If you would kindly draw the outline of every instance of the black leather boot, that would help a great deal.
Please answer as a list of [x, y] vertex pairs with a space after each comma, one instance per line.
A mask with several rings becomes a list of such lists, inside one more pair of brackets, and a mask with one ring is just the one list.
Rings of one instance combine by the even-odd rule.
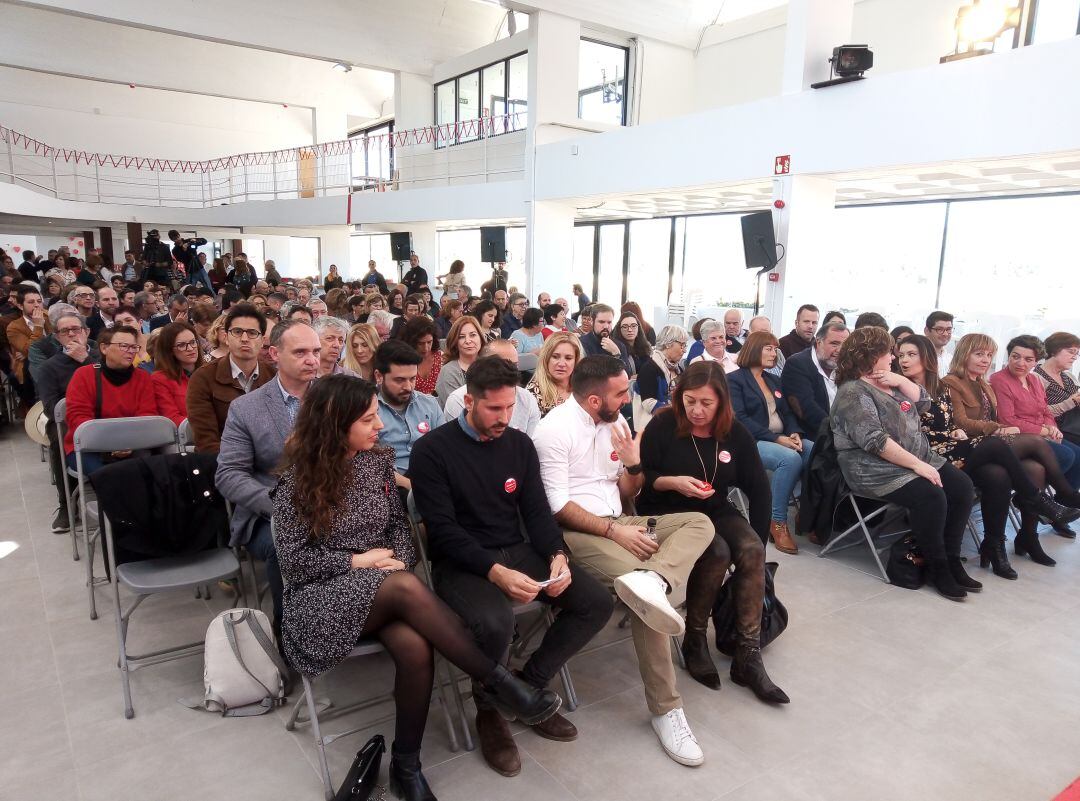
[[1046, 566], [1056, 566], [1056, 561], [1047, 555], [1042, 547], [1037, 534], [1034, 530], [1025, 530], [1021, 530], [1014, 541], [1015, 553], [1019, 556], [1029, 555], [1033, 562]]
[[956, 583], [965, 590], [969, 592], [980, 592], [982, 588], [982, 584], [968, 575], [959, 556], [948, 557], [949, 570]]
[[995, 575], [1007, 579], [1014, 580], [1018, 579], [1018, 574], [1009, 561], [1005, 546], [1004, 539], [993, 539], [986, 537], [980, 547], [980, 564], [981, 568], [991, 567]]
[[419, 752], [405, 754], [398, 751], [395, 743], [392, 749], [389, 770], [389, 789], [396, 797], [409, 801], [437, 801], [421, 771]]
[[1032, 498], [1019, 500], [1021, 506], [1027, 505], [1058, 530], [1068, 530], [1069, 523], [1073, 522], [1080, 518], [1080, 509], [1064, 505], [1044, 491], [1039, 492]]
[[955, 581], [947, 559], [927, 560], [928, 574], [931, 582], [942, 596], [952, 601], [962, 601], [968, 593]]
[[548, 689], [537, 689], [516, 677], [502, 665], [497, 665], [481, 683], [491, 701], [507, 718], [520, 720], [525, 725], [533, 726], [544, 721], [556, 713], [561, 706], [562, 700], [559, 695]]
[[706, 630], [695, 630], [688, 627], [682, 643], [682, 652], [688, 671], [692, 678], [710, 689], [721, 690], [721, 683], [718, 671], [710, 653]]
[[1054, 497], [1054, 501], [1067, 507], [1080, 508], [1080, 492], [1074, 489], [1070, 489], [1066, 491], [1056, 491]]
[[731, 680], [739, 685], [750, 688], [759, 699], [770, 703], [787, 704], [790, 700], [786, 693], [772, 682], [767, 673], [763, 664], [760, 647], [744, 643], [740, 643], [737, 647], [730, 671]]

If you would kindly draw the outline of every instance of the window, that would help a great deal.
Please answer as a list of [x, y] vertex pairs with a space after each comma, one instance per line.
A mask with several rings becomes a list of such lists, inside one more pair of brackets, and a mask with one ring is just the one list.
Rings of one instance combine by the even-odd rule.
[[[446, 126], [435, 141], [435, 149], [524, 129], [526, 125], [528, 78], [528, 63], [527, 52], [489, 65], [479, 70], [464, 74], [435, 85], [435, 121], [437, 126]], [[454, 124], [485, 119], [483, 124], [471, 125], [455, 130]]]
[[1031, 39], [1031, 44], [1038, 44], [1070, 38], [1080, 33], [1080, 0], [1036, 0]]
[[376, 181], [389, 181], [393, 176], [393, 154], [392, 135], [394, 128], [392, 120], [350, 133], [349, 139], [364, 140], [363, 144], [355, 143], [351, 159], [352, 183], [354, 189], [362, 189]]
[[648, 322], [652, 322], [655, 316], [654, 306], [667, 307], [668, 289], [671, 219], [655, 219], [650, 220], [637, 220], [630, 222], [630, 246], [626, 293], [627, 299], [638, 302]]
[[264, 255], [264, 241], [260, 239], [243, 239], [242, 244], [243, 252], [247, 255], [248, 263], [254, 267], [258, 276], [265, 260]]
[[623, 271], [624, 264], [625, 222], [599, 225], [598, 232], [600, 246], [597, 279], [597, 297], [592, 299], [597, 302], [601, 302], [618, 309], [623, 301], [624, 276]]
[[289, 237], [289, 271], [294, 276], [300, 276], [318, 280], [320, 275], [320, 239], [316, 237]]
[[626, 125], [626, 105], [627, 74], [629, 62], [629, 49], [586, 39], [581, 39], [579, 55], [578, 112], [579, 119], [616, 125]]
[[389, 234], [371, 234], [350, 236], [350, 264], [347, 270], [338, 269], [346, 280], [360, 280], [367, 271], [368, 261], [374, 259], [377, 265], [376, 269], [390, 282], [398, 279], [398, 272], [396, 264], [392, 259]]
[[685, 241], [681, 252], [676, 253], [675, 272], [682, 272], [683, 297], [689, 310], [695, 307], [722, 308], [734, 306], [753, 308], [757, 289], [756, 271], [746, 269], [742, 243], [741, 214], [727, 214], [687, 217], [685, 224]]

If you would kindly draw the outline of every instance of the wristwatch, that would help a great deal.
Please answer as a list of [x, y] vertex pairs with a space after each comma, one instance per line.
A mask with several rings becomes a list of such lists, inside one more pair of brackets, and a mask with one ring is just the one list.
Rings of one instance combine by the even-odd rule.
[[640, 463], [635, 465], [629, 465], [625, 466], [625, 469], [628, 474], [636, 476], [643, 472], [643, 467]]

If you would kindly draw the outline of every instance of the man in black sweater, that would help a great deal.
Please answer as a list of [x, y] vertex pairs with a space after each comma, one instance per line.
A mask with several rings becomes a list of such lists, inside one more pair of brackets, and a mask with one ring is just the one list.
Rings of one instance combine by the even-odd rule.
[[[417, 506], [427, 528], [436, 592], [461, 616], [486, 654], [498, 661], [506, 660], [515, 629], [514, 607], [537, 600], [555, 607], [559, 613], [538, 647], [520, 671], [522, 679], [536, 687], [545, 687], [568, 659], [578, 651], [605, 625], [614, 607], [610, 593], [578, 567], [570, 565], [560, 528], [551, 513], [541, 477], [538, 457], [529, 436], [508, 426], [516, 400], [517, 369], [498, 355], [479, 358], [468, 371], [464, 410], [459, 418], [428, 433], [415, 444], [410, 461], [410, 477]], [[476, 724], [483, 755], [491, 768], [510, 777], [520, 772], [520, 758], [509, 727], [475, 682], [473, 689], [477, 710]], [[573, 724], [558, 714], [532, 729], [549, 740], [572, 741], [578, 734]]]

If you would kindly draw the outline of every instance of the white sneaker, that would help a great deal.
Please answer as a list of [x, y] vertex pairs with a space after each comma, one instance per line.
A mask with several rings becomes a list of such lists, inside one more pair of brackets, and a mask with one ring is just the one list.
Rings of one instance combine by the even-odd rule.
[[651, 721], [654, 730], [667, 754], [675, 761], [686, 766], [698, 766], [704, 763], [704, 755], [686, 720], [683, 709], [677, 708], [664, 715], [653, 717]]
[[685, 631], [685, 622], [667, 599], [667, 582], [655, 571], [635, 570], [618, 577], [614, 580], [614, 589], [620, 600], [649, 627], [658, 632], [671, 636], [681, 636]]

